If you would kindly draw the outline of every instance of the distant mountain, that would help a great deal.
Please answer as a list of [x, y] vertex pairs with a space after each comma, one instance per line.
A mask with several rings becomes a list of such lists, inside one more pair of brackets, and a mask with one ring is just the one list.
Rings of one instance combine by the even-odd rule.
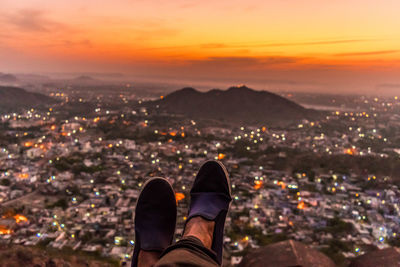
[[66, 81], [69, 83], [78, 86], [98, 85], [103, 84], [103, 81], [100, 80], [92, 77], [93, 76], [84, 75], [82, 75], [80, 76]]
[[18, 110], [22, 108], [36, 107], [40, 105], [55, 103], [57, 101], [52, 98], [42, 94], [29, 92], [21, 88], [0, 86], [0, 111], [5, 112], [11, 111]]
[[9, 82], [14, 82], [18, 81], [17, 77], [11, 74], [0, 73], [0, 82], [11, 83]]
[[238, 123], [248, 125], [261, 124], [286, 125], [289, 123], [303, 119], [311, 119], [320, 115], [317, 111], [307, 109], [291, 101], [276, 94], [265, 91], [259, 91], [253, 90], [244, 86], [232, 87], [225, 91], [216, 89], [206, 92], [200, 92], [192, 88], [184, 88], [168, 95], [163, 99], [152, 102], [150, 106], [158, 105], [160, 109], [164, 110], [169, 113], [182, 114], [192, 118], [209, 119], [213, 119], [226, 122]]
[[35, 81], [41, 82], [46, 81], [52, 79], [48, 76], [38, 74], [34, 74], [26, 73], [24, 74], [17, 74], [17, 79], [25, 81], [30, 81], [28, 82]]
[[73, 80], [76, 81], [87, 82], [94, 81], [95, 79], [89, 76], [83, 75], [78, 77], [77, 77]]

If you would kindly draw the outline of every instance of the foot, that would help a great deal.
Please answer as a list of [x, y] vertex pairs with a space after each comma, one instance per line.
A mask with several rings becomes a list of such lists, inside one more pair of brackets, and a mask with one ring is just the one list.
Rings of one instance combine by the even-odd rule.
[[175, 230], [177, 210], [174, 191], [168, 181], [162, 178], [154, 178], [147, 181], [140, 194], [137, 201], [134, 220], [135, 226], [135, 246], [132, 258], [132, 267], [139, 267], [152, 266], [158, 259], [163, 250], [172, 244]]
[[223, 237], [225, 221], [231, 200], [230, 184], [228, 175], [226, 170], [222, 163], [217, 161], [208, 161], [203, 164], [198, 173], [190, 192], [191, 200], [188, 217], [188, 221], [185, 226], [184, 235], [192, 235], [200, 239], [204, 245], [212, 250], [216, 253], [218, 259], [218, 263], [222, 264]]
[[206, 220], [201, 217], [193, 217], [186, 223], [185, 230], [183, 236], [184, 237], [193, 236], [199, 239], [203, 244], [206, 248], [211, 249], [212, 242], [213, 238], [213, 234], [215, 225], [215, 222]]

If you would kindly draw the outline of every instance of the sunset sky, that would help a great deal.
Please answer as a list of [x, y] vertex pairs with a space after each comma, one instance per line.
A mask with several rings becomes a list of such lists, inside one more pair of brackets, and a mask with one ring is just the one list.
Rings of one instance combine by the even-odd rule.
[[307, 90], [392, 93], [400, 91], [400, 0], [276, 0], [272, 1], [254, 0], [244, 1], [146, 0], [0, 0], [0, 72], [28, 72], [43, 73], [66, 72], [120, 72], [137, 77], [202, 81], [222, 81], [228, 83], [245, 83], [258, 85], [262, 89], [274, 88]]

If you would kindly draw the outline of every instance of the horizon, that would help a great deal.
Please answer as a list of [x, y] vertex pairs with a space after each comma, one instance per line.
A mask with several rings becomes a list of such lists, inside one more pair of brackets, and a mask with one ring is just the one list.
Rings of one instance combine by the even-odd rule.
[[194, 83], [231, 85], [240, 83], [270, 91], [296, 91], [320, 93], [381, 94], [394, 95], [400, 88], [400, 34], [398, 30], [400, 24], [396, 12], [400, 7], [397, 1], [387, 1], [384, 5], [376, 0], [344, 2], [298, 1], [275, 1], [270, 3], [254, 0], [246, 3], [222, 1], [215, 3], [209, 1], [197, 2], [176, 1], [165, 3], [161, 1], [133, 1], [119, 0], [112, 3], [101, 1], [74, 2], [63, 0], [56, 3], [46, 0], [29, 1], [24, 0], [16, 2], [5, 0], [0, 5], [2, 12], [0, 41], [1, 73], [83, 73], [87, 72], [104, 73], [121, 73], [133, 79], [142, 79], [160, 82], [174, 81], [186, 84]]
[[[185, 88], [192, 88], [200, 92], [205, 93], [214, 90], [226, 91], [233, 87], [239, 87], [243, 86], [255, 91], [263, 91], [285, 96], [287, 94], [325, 96], [367, 97], [374, 97], [395, 98], [400, 96], [399, 92], [365, 92], [361, 91], [357, 92], [339, 92], [325, 91], [301, 90], [297, 90], [293, 88], [277, 88], [272, 85], [262, 85], [256, 83], [244, 84], [236, 84], [228, 82], [204, 81], [205, 82], [195, 81], [171, 80], [155, 80], [150, 78], [146, 79], [135, 79], [124, 75], [119, 78], [121, 79], [103, 79], [96, 77], [100, 75], [105, 75], [118, 74], [116, 73], [58, 73], [54, 74], [48, 73], [4, 73], [0, 72], [0, 74], [10, 74], [17, 77], [35, 75], [39, 76], [42, 75], [49, 79], [45, 81], [52, 81], [56, 82], [65, 81], [70, 81], [82, 77], [86, 77], [93, 78], [95, 83], [89, 86], [108, 85], [113, 85], [127, 83], [137, 89], [144, 85], [151, 85], [155, 86], [159, 85], [163, 86], [163, 90], [167, 95], [174, 92], [179, 91]], [[28, 81], [24, 79], [22, 79], [16, 83], [0, 83], [0, 87], [18, 87], [28, 91], [31, 91], [19, 83]], [[51, 75], [59, 76], [57, 78]], [[64, 76], [64, 78], [60, 78], [60, 76]], [[105, 85], [101, 83], [105, 81]]]

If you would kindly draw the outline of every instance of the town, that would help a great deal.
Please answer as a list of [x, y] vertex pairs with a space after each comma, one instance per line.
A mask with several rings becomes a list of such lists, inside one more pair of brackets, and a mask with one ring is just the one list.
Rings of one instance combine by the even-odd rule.
[[248, 250], [282, 240], [293, 239], [307, 244], [323, 252], [337, 262], [342, 262], [376, 248], [399, 245], [400, 225], [400, 115], [400, 98], [353, 97], [360, 108], [329, 110], [317, 121], [303, 120], [284, 128], [267, 125], [228, 125], [224, 123], [196, 120], [146, 107], [146, 99], [133, 98], [128, 94], [116, 94], [108, 99], [91, 93], [73, 93], [59, 89], [47, 93], [60, 101], [45, 108], [31, 108], [15, 113], [0, 114], [0, 243], [50, 247], [61, 250], [66, 248], [114, 258], [122, 264], [129, 264], [134, 245], [133, 214], [136, 200], [145, 181], [150, 177], [166, 177], [175, 189], [178, 206], [178, 224], [176, 238], [180, 239], [187, 212], [191, 185], [201, 164], [208, 159], [217, 159], [225, 164], [230, 174], [234, 199], [226, 222], [225, 261], [234, 266], [239, 263]]

